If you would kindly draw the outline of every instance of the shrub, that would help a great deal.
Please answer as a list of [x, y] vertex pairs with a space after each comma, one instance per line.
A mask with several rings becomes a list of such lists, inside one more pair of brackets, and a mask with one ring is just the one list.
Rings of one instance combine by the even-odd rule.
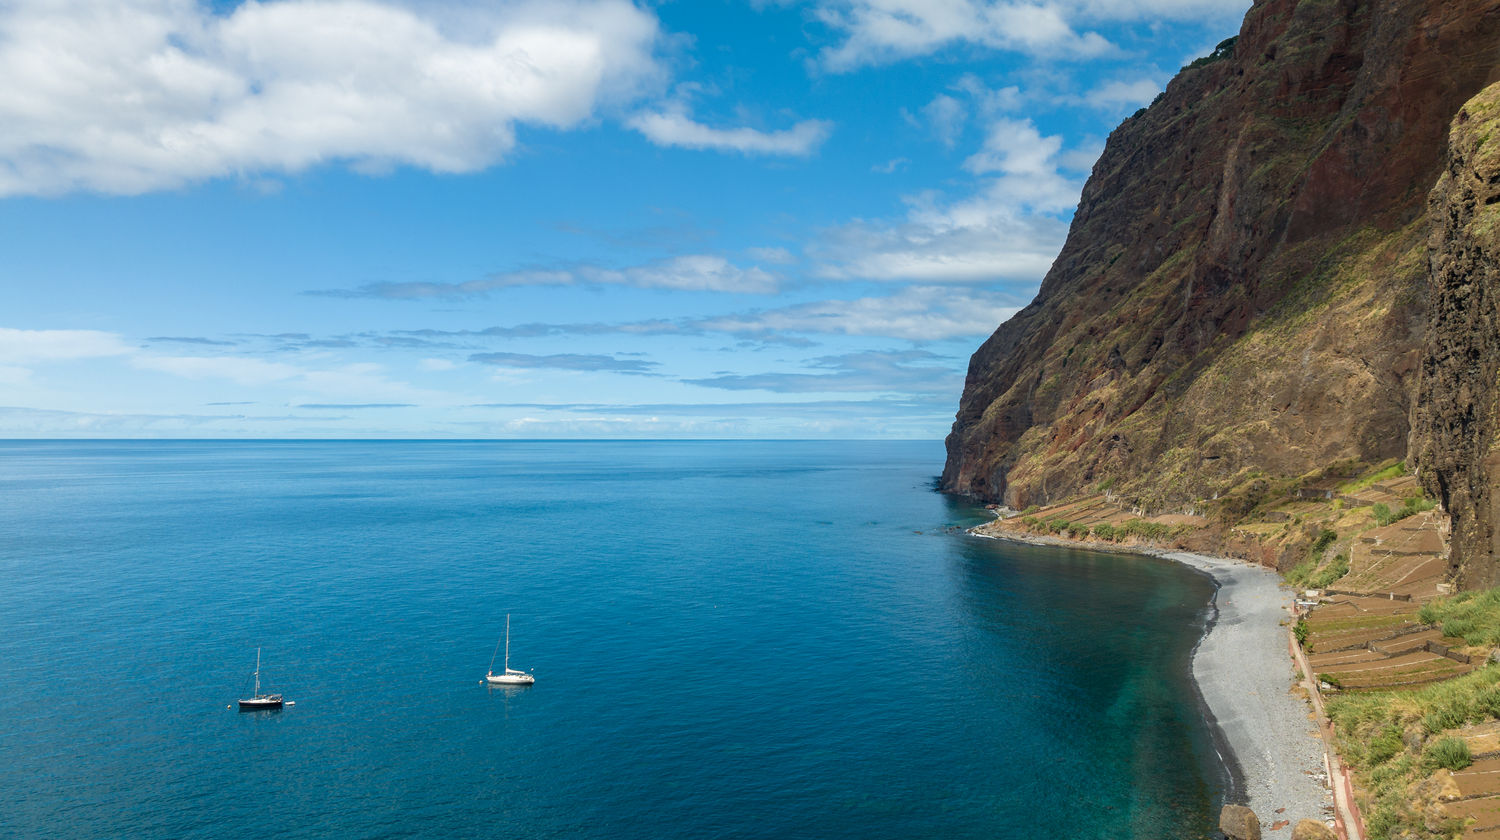
[[1431, 744], [1424, 753], [1424, 762], [1432, 766], [1445, 768], [1454, 771], [1468, 767], [1472, 762], [1472, 756], [1467, 742], [1460, 738], [1451, 737], [1441, 739]]
[[1476, 622], [1470, 618], [1453, 618], [1443, 622], [1441, 626], [1443, 635], [1450, 637], [1467, 637], [1475, 634], [1478, 628]]
[[1132, 519], [1118, 527], [1117, 532], [1122, 535], [1148, 540], [1156, 540], [1165, 538], [1171, 535], [1173, 531], [1172, 527], [1161, 523], [1154, 523], [1141, 519]]
[[1370, 764], [1383, 764], [1405, 749], [1401, 729], [1393, 723], [1384, 727], [1377, 736], [1370, 741], [1365, 757]]
[[1294, 627], [1294, 635], [1299, 645], [1306, 645], [1308, 636], [1310, 635], [1310, 629], [1305, 619], [1300, 617]]
[[1209, 55], [1198, 58], [1182, 69], [1194, 69], [1232, 57], [1237, 40], [1237, 35], [1224, 40]]
[[1114, 541], [1116, 538], [1116, 530], [1110, 523], [1098, 523], [1093, 528], [1093, 535], [1098, 539], [1109, 541]]
[[1310, 556], [1319, 557], [1337, 540], [1338, 536], [1337, 532], [1327, 528], [1321, 530], [1310, 549]]
[[1362, 491], [1375, 484], [1388, 479], [1404, 475], [1407, 473], [1404, 463], [1397, 462], [1363, 478], [1343, 484], [1339, 489], [1339, 493], [1352, 495]]
[[1422, 726], [1430, 733], [1435, 734], [1449, 729], [1453, 729], [1463, 726], [1468, 717], [1466, 705], [1455, 702], [1440, 706], [1434, 709], [1422, 718]]
[[1433, 509], [1437, 504], [1433, 501], [1427, 499], [1420, 495], [1415, 495], [1406, 499], [1401, 507], [1393, 511], [1386, 505], [1382, 503], [1375, 504], [1371, 509], [1378, 525], [1385, 526], [1401, 520], [1418, 513]]
[[1349, 557], [1345, 554], [1340, 554], [1324, 568], [1309, 576], [1307, 581], [1310, 588], [1323, 589], [1328, 587], [1348, 573], [1349, 569]]

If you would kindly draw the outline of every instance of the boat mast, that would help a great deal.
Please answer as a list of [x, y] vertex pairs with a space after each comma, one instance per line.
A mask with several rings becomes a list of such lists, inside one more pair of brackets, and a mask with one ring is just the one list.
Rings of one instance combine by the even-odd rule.
[[254, 691], [251, 697], [259, 697], [260, 693], [259, 688], [259, 669], [261, 648], [257, 647], [257, 663], [255, 673], [255, 678]]
[[509, 672], [508, 661], [509, 638], [510, 630], [509, 631], [510, 623], [510, 614], [507, 614], [507, 623], [505, 643], [505, 663], [504, 663], [506, 672]]

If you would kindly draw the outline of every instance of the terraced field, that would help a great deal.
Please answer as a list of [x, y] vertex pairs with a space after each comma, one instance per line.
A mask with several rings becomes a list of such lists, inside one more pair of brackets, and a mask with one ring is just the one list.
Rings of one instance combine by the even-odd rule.
[[1350, 573], [1335, 584], [1336, 590], [1369, 595], [1379, 594], [1410, 598], [1420, 602], [1438, 596], [1438, 584], [1442, 582], [1447, 566], [1441, 525], [1443, 521], [1441, 514], [1430, 511], [1406, 518], [1390, 525], [1369, 530], [1355, 538], [1350, 551]]
[[1449, 651], [1463, 641], [1443, 638], [1440, 630], [1419, 623], [1414, 602], [1366, 596], [1343, 596], [1314, 610], [1305, 619], [1308, 631], [1309, 665], [1322, 682], [1344, 690], [1372, 690], [1410, 687], [1457, 676], [1472, 669], [1472, 665]]
[[1478, 840], [1486, 838], [1500, 838], [1500, 720], [1460, 730], [1457, 734], [1467, 742], [1476, 760], [1468, 767], [1452, 773], [1439, 798], [1443, 812], [1450, 819], [1473, 819], [1473, 823], [1465, 829], [1463, 837]]

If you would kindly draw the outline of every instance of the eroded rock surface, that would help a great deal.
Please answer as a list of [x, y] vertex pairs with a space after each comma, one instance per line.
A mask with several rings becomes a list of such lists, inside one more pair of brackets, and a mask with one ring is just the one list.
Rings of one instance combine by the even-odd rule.
[[1495, 78], [1500, 55], [1500, 0], [1259, 0], [1250, 11], [1228, 56], [1179, 73], [1159, 101], [1115, 130], [1085, 189], [1067, 241], [1035, 300], [974, 353], [948, 448], [942, 488], [1021, 508], [1105, 485], [1148, 507], [1211, 497], [1255, 471], [1294, 476], [1347, 457], [1369, 460], [1406, 455], [1427, 311], [1427, 195], [1444, 168], [1449, 123], [1460, 107]]
[[1447, 166], [1431, 195], [1431, 279], [1427, 333], [1419, 397], [1414, 415], [1413, 454], [1425, 486], [1452, 515], [1450, 570], [1466, 588], [1500, 585], [1500, 568], [1494, 560], [1500, 544], [1500, 510], [1495, 498], [1500, 476], [1500, 403], [1500, 238], [1500, 86], [1490, 87], [1465, 105], [1453, 120]]

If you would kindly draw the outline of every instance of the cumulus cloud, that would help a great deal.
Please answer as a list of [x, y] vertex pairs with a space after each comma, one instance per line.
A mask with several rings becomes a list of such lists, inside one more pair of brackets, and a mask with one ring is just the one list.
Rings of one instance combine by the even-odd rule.
[[656, 145], [694, 149], [736, 152], [747, 155], [806, 157], [815, 152], [831, 134], [834, 125], [830, 121], [812, 119], [801, 121], [789, 128], [777, 131], [763, 131], [748, 127], [716, 128], [693, 120], [683, 105], [673, 102], [662, 109], [642, 112], [629, 119], [628, 125], [642, 134]]
[[473, 171], [500, 161], [513, 147], [518, 123], [564, 129], [584, 123], [607, 106], [622, 106], [659, 87], [665, 75], [654, 54], [660, 31], [655, 17], [624, 0], [557, 0], [509, 3], [485, 13], [469, 13], [459, 28], [416, 3], [410, 8], [375, 0], [292, 0], [244, 4], [222, 17], [193, 0], [14, 0], [0, 5], [0, 75], [15, 82], [0, 88], [0, 196], [95, 191], [130, 195], [222, 176], [291, 173], [335, 160], [370, 170], [407, 165], [448, 173]]
[[965, 160], [964, 168], [981, 179], [970, 196], [950, 201], [932, 191], [909, 196], [907, 218], [897, 221], [859, 220], [825, 231], [809, 250], [821, 263], [818, 273], [826, 278], [957, 283], [1040, 280], [1060, 249], [1068, 228], [1063, 216], [1075, 207], [1083, 184], [1061, 173], [1067, 159], [1060, 137], [1042, 135], [1030, 121], [998, 117], [989, 124], [982, 148]]
[[595, 265], [584, 265], [562, 268], [532, 269], [495, 274], [481, 279], [452, 283], [428, 281], [372, 283], [352, 289], [312, 290], [305, 294], [343, 298], [376, 298], [398, 300], [460, 300], [482, 298], [502, 289], [525, 286], [619, 285], [639, 288], [757, 294], [774, 294], [780, 285], [778, 277], [757, 267], [741, 267], [717, 255], [684, 255], [646, 264], [619, 269]]
[[1113, 80], [1105, 83], [1088, 92], [1082, 99], [1086, 104], [1107, 111], [1120, 111], [1125, 112], [1148, 105], [1163, 89], [1162, 84], [1152, 79], [1143, 78], [1129, 81]]
[[1049, 58], [1084, 59], [1118, 53], [1115, 47], [1102, 36], [1085, 28], [1098, 23], [1188, 21], [1229, 25], [1243, 17], [1252, 0], [819, 0], [813, 14], [839, 36], [840, 42], [820, 52], [817, 63], [828, 72], [845, 73], [862, 67], [928, 55], [959, 44]]
[[842, 43], [820, 52], [820, 65], [830, 72], [847, 72], [865, 66], [925, 55], [955, 45], [964, 44], [1028, 54], [1082, 58], [1097, 56], [1113, 51], [1112, 44], [1095, 32], [1077, 32], [1067, 19], [1066, 9], [1053, 2], [982, 2], [978, 0], [825, 0], [814, 12], [819, 20], [843, 37]]
[[963, 104], [953, 97], [940, 93], [926, 106], [922, 109], [922, 114], [934, 137], [941, 143], [951, 149], [957, 142], [967, 119], [967, 112]]

